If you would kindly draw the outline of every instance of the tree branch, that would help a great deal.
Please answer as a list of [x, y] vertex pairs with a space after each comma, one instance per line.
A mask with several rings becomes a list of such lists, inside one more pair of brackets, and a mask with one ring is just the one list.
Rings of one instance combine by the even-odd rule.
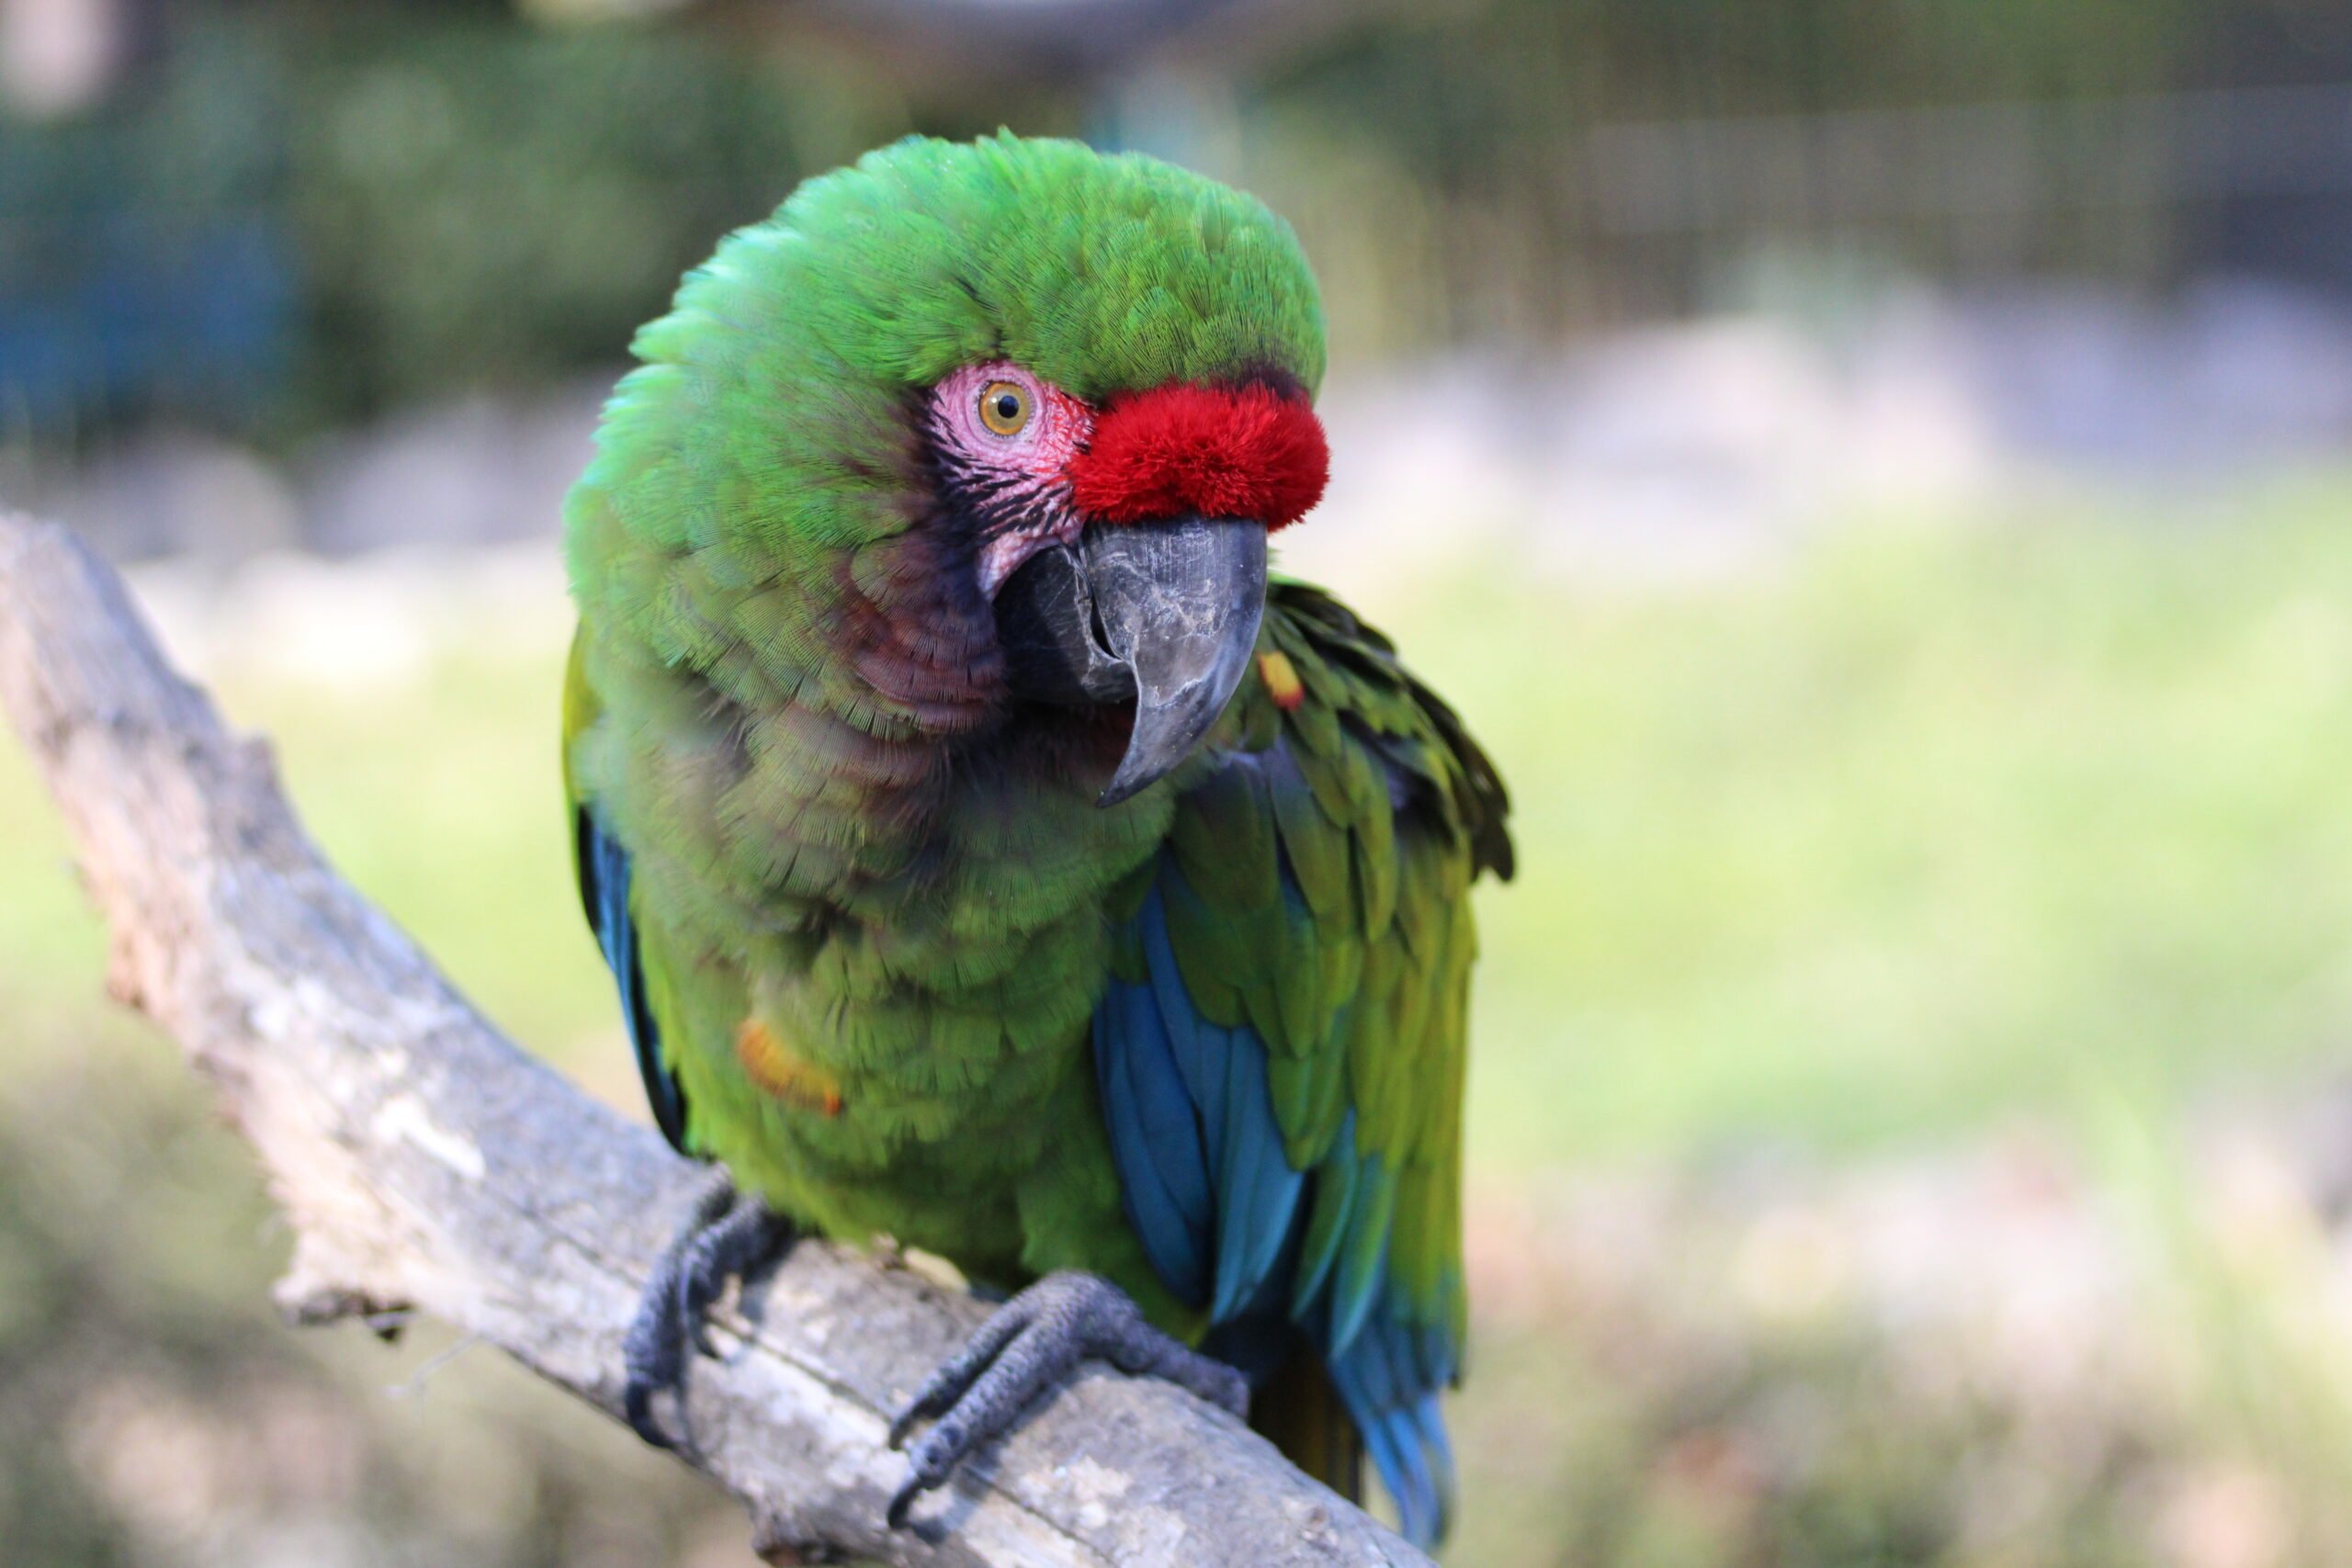
[[[290, 814], [265, 746], [232, 735], [203, 694], [168, 668], [115, 574], [65, 530], [0, 513], [0, 697], [69, 823], [87, 885], [112, 929], [109, 989], [174, 1034], [260, 1157], [299, 1240], [280, 1300], [299, 1322], [413, 1304], [497, 1346], [537, 1372], [617, 1416], [622, 1329], [658, 1252], [688, 1212], [697, 1169], [514, 1047], [475, 1013], [401, 933], [328, 868]], [[689, 1461], [750, 1505], [759, 1547], [777, 1559], [849, 1553], [897, 1564], [1424, 1564], [1427, 1559], [1282, 1460], [1239, 1424], [1171, 1388], [1090, 1368], [978, 1467], [918, 1509], [918, 1531], [888, 1532], [882, 1513], [905, 1461], [881, 1446], [888, 1411], [974, 1326], [984, 1310], [967, 1297], [825, 1245], [806, 1243], [717, 1320], [720, 1357], [693, 1363], [686, 1416], [698, 1443]]]

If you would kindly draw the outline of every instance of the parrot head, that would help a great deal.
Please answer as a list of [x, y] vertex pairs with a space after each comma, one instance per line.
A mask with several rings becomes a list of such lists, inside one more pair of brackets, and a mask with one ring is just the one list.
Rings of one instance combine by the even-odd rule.
[[1329, 464], [1322, 431], [1297, 384], [1263, 375], [1223, 384], [1172, 383], [1110, 400], [1098, 409], [1007, 360], [960, 369], [935, 387], [926, 408], [944, 495], [976, 542], [978, 588], [991, 599], [1011, 688], [1022, 697], [1075, 705], [1132, 703], [1136, 712], [1125, 754], [1100, 800], [1114, 805], [1157, 780], [1183, 759], [1224, 707], [1249, 666], [1265, 602], [1268, 532], [1295, 520], [1319, 498]]
[[1162, 778], [1192, 751], [1247, 674], [1266, 599], [1268, 535], [1305, 515], [1323, 492], [1329, 454], [1310, 400], [1323, 367], [1322, 308], [1292, 232], [1253, 198], [1156, 160], [1002, 134], [967, 145], [910, 139], [801, 187], [771, 220], [731, 235], [635, 344], [643, 364], [617, 390], [568, 516], [574, 587], [591, 612], [600, 601], [663, 660], [708, 671], [740, 702], [788, 694], [881, 735], [971, 733], [1023, 704], [1134, 713], [1124, 750], [1097, 798], [1113, 806]]

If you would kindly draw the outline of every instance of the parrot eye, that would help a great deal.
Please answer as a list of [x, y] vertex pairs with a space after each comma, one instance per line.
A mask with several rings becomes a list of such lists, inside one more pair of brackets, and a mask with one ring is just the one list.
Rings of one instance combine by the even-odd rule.
[[980, 392], [978, 404], [980, 418], [987, 428], [995, 434], [1009, 437], [1020, 434], [1029, 423], [1032, 413], [1032, 400], [1027, 390], [1015, 382], [1000, 379], [989, 382]]

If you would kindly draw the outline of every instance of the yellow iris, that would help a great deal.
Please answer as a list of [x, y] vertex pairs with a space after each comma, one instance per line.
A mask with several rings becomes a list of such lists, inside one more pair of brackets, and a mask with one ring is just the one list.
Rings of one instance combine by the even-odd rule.
[[1025, 389], [1016, 383], [1005, 380], [996, 380], [989, 383], [979, 394], [979, 411], [982, 423], [993, 433], [1004, 437], [1017, 434], [1028, 424], [1032, 412], [1032, 400]]

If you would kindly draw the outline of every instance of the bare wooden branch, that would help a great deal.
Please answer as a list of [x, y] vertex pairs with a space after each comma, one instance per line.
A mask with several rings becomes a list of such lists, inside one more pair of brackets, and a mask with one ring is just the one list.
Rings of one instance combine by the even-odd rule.
[[[232, 735], [203, 694], [168, 668], [115, 574], [65, 530], [0, 513], [0, 697], [68, 821], [87, 882], [113, 932], [109, 987], [175, 1036], [258, 1155], [299, 1237], [282, 1303], [306, 1323], [412, 1304], [481, 1337], [611, 1415], [618, 1414], [621, 1330], [657, 1253], [689, 1209], [695, 1168], [520, 1052], [481, 1019], [402, 934], [329, 869], [289, 812], [265, 746]], [[778, 1560], [845, 1553], [900, 1564], [1419, 1564], [1426, 1558], [1305, 1476], [1238, 1423], [1171, 1388], [1091, 1368], [1049, 1400], [981, 1466], [918, 1509], [918, 1531], [888, 1532], [882, 1512], [904, 1462], [881, 1446], [888, 1411], [973, 1327], [983, 1308], [916, 1275], [809, 1243], [718, 1317], [720, 1357], [694, 1363], [688, 1404], [695, 1465], [750, 1505], [760, 1548]]]

